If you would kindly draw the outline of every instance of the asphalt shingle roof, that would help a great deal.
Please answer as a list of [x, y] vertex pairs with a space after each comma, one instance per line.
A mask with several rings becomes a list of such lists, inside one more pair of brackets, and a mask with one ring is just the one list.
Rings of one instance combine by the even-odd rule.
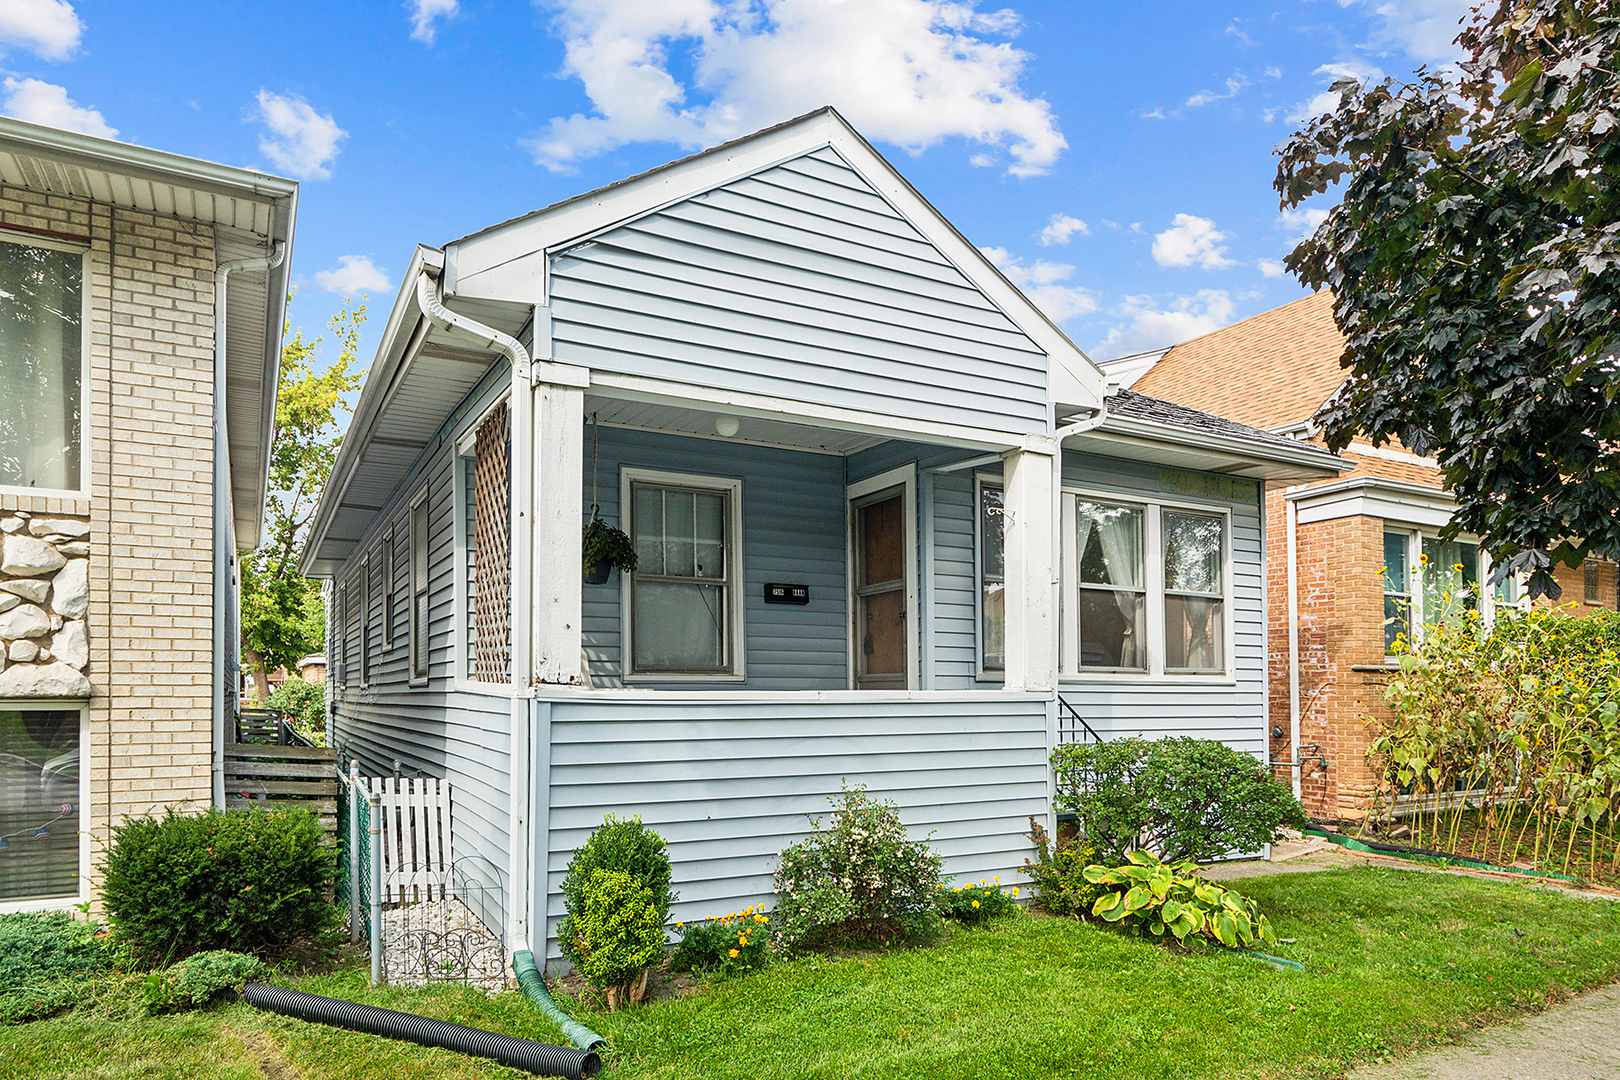
[[1109, 415], [1155, 422], [1195, 432], [1245, 440], [1267, 446], [1297, 450], [1309, 444], [1190, 407], [1162, 400], [1133, 390], [1118, 389], [1106, 399], [1106, 408]]

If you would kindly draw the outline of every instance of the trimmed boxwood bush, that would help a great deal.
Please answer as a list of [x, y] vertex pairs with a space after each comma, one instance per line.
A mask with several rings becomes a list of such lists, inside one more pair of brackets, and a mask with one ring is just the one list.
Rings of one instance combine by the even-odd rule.
[[645, 989], [647, 968], [664, 956], [664, 928], [677, 895], [670, 888], [672, 869], [661, 835], [644, 827], [638, 816], [623, 820], [609, 814], [571, 859], [561, 886], [567, 913], [559, 928], [559, 945], [565, 957], [572, 961], [593, 987], [605, 991], [610, 1008], [639, 1002]]
[[1075, 814], [1080, 834], [1094, 846], [1097, 861], [1111, 865], [1126, 863], [1129, 851], [1144, 849], [1156, 853], [1164, 862], [1203, 861], [1255, 850], [1280, 838], [1280, 829], [1306, 825], [1304, 810], [1287, 785], [1277, 781], [1260, 761], [1216, 741], [1185, 737], [1155, 740], [1129, 739], [1060, 746], [1053, 754], [1058, 810]]
[[222, 949], [258, 955], [274, 951], [333, 926], [338, 913], [329, 901], [335, 870], [335, 847], [327, 841], [316, 817], [304, 809], [238, 809], [182, 815], [170, 807], [162, 817], [127, 818], [114, 829], [113, 842], [104, 866], [103, 903], [118, 940], [149, 960], [165, 961], [206, 950]]

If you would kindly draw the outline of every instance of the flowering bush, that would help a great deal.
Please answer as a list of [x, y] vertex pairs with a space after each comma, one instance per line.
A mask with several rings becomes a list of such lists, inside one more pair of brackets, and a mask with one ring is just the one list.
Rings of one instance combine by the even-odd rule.
[[829, 828], [812, 818], [813, 834], [783, 851], [775, 878], [778, 901], [774, 914], [776, 941], [786, 950], [832, 946], [867, 946], [924, 935], [935, 928], [934, 899], [939, 885], [942, 857], [920, 842], [909, 840], [893, 803], [873, 800], [861, 786], [845, 787], [841, 796], [831, 798], [834, 810]]
[[727, 976], [761, 968], [768, 962], [771, 918], [756, 905], [725, 916], [714, 917], [692, 924], [676, 923], [676, 930], [681, 936], [670, 959], [674, 970]]
[[935, 907], [940, 915], [963, 924], [976, 925], [1016, 911], [1019, 888], [1015, 885], [1003, 891], [998, 877], [993, 882], [982, 880], [978, 883], [962, 886], [941, 885], [936, 892]]

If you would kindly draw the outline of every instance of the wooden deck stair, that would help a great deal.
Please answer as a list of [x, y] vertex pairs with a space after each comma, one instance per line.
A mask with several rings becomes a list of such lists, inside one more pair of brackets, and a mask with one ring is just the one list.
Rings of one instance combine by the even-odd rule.
[[310, 747], [244, 744], [233, 744], [226, 747], [224, 779], [227, 800], [233, 802], [240, 798], [269, 803], [300, 806], [316, 814], [328, 834], [335, 837], [336, 827], [338, 780], [335, 749]]

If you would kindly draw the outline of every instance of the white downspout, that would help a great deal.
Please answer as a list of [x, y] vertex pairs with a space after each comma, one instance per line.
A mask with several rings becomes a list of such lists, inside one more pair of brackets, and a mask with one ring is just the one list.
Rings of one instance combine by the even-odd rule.
[[[277, 240], [267, 256], [217, 263], [215, 275], [214, 319], [213, 440], [213, 504], [212, 527], [213, 542], [212, 649], [212, 799], [215, 807], [225, 807], [224, 774], [225, 731], [227, 723], [226, 648], [239, 648], [239, 642], [226, 642], [226, 615], [230, 599], [231, 519], [228, 515], [230, 483], [226, 406], [227, 310], [228, 277], [232, 273], [268, 270], [279, 266], [286, 256], [286, 242]], [[273, 396], [279, 388], [270, 387], [265, 390]], [[260, 538], [253, 537], [255, 548]]]
[[1299, 759], [1301, 715], [1300, 709], [1297, 546], [1297, 504], [1284, 492], [1286, 531], [1286, 574], [1289, 676], [1290, 758], [1293, 792], [1296, 799], [1302, 796], [1302, 769]]
[[510, 574], [511, 700], [509, 740], [510, 793], [508, 877], [511, 887], [506, 906], [507, 954], [530, 950], [529, 901], [530, 848], [529, 825], [532, 760], [531, 734], [532, 610], [532, 458], [533, 414], [531, 357], [522, 344], [510, 335], [449, 310], [440, 300], [432, 274], [425, 268], [418, 277], [416, 291], [419, 308], [432, 324], [447, 331], [475, 339], [484, 346], [508, 357], [512, 364], [511, 415], [510, 535], [513, 555]]

